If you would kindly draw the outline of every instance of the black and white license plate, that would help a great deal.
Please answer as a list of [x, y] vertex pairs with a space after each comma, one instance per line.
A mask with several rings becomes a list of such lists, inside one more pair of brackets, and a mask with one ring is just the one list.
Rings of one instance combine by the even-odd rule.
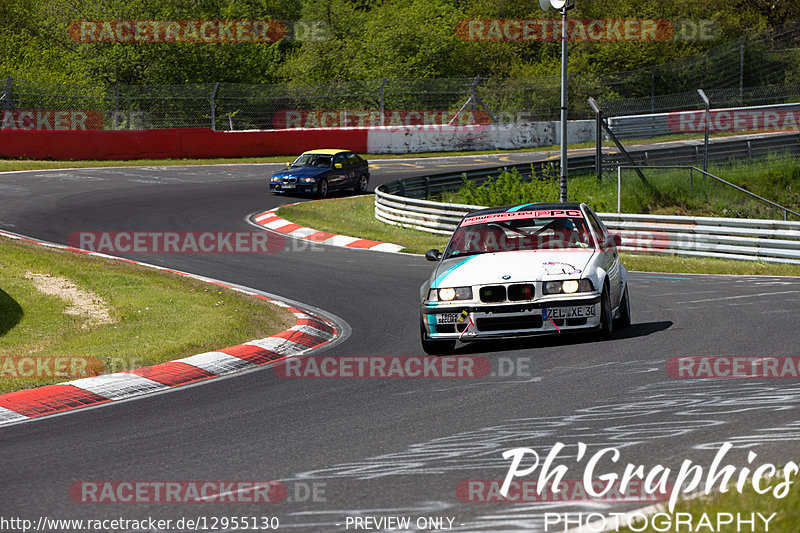
[[294, 183], [284, 183], [283, 186], [284, 189], [294, 189], [296, 188], [296, 184]]
[[595, 305], [585, 305], [583, 306], [564, 307], [552, 308], [546, 308], [542, 309], [542, 315], [544, 320], [551, 319], [562, 319], [583, 318], [596, 317], [596, 310]]

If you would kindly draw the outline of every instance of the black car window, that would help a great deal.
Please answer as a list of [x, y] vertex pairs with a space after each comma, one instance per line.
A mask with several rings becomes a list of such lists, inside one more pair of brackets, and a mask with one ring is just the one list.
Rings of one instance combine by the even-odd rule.
[[361, 159], [355, 154], [350, 154], [347, 160], [347, 162], [348, 166], [352, 166], [353, 167], [357, 166], [361, 163]]
[[345, 154], [337, 154], [333, 159], [333, 165], [337, 165], [335, 164], [340, 163], [344, 166], [345, 160]]

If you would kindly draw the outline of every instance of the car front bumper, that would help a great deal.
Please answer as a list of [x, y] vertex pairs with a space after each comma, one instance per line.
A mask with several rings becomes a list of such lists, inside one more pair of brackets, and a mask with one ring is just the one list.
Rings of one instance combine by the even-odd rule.
[[298, 193], [303, 194], [316, 192], [317, 182], [307, 183], [299, 183], [287, 185], [287, 184], [279, 182], [269, 182], [269, 188], [270, 192], [277, 193]]
[[[601, 320], [601, 296], [598, 292], [584, 295], [554, 299], [544, 299], [521, 303], [486, 304], [470, 302], [460, 305], [453, 302], [434, 304], [428, 303], [422, 305], [422, 320], [428, 338], [445, 340], [458, 339], [465, 341], [508, 338], [565, 332], [593, 330], [599, 328]], [[453, 315], [461, 315], [465, 310], [468, 315], [460, 322], [452, 322]]]

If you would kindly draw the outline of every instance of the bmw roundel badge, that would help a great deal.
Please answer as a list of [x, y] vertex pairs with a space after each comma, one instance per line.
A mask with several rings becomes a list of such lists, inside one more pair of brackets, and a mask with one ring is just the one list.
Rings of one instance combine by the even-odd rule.
[[503, 275], [502, 278], [504, 280], [508, 280], [512, 277], [510, 275], [506, 274], [507, 275]]

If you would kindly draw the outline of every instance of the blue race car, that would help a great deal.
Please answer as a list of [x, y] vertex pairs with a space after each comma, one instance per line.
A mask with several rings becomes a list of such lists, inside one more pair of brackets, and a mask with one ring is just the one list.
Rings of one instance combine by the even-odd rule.
[[290, 193], [313, 194], [320, 198], [325, 198], [329, 191], [351, 189], [358, 194], [366, 193], [368, 188], [369, 176], [368, 162], [351, 151], [338, 149], [318, 149], [305, 152], [292, 163], [287, 163], [287, 169], [276, 173], [271, 177], [269, 185], [270, 191], [274, 194]]

